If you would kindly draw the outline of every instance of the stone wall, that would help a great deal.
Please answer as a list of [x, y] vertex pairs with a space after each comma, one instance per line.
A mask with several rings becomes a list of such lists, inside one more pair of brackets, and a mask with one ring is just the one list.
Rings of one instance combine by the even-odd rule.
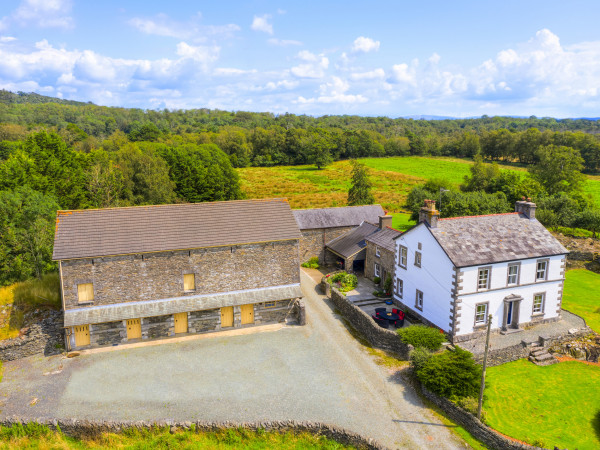
[[301, 230], [302, 238], [301, 236], [299, 247], [300, 259], [300, 263], [306, 262], [312, 257], [317, 256], [321, 264], [326, 264], [324, 248], [326, 243], [335, 238], [355, 228], [353, 225], [349, 227], [337, 227], [333, 228], [311, 229]]
[[[179, 422], [171, 420], [166, 420], [153, 422], [149, 421], [94, 421], [74, 419], [56, 419], [38, 418], [33, 422], [44, 425], [53, 430], [59, 429], [63, 434], [75, 438], [82, 439], [97, 438], [103, 433], [120, 433], [128, 429], [136, 429], [169, 428], [172, 433], [182, 430], [189, 430], [193, 428], [198, 432], [217, 432], [229, 429], [237, 430], [244, 429], [255, 431], [261, 430], [280, 433], [289, 432], [308, 433], [318, 436], [322, 436], [348, 446], [353, 446], [360, 449], [379, 450], [387, 449], [372, 438], [367, 438], [346, 429], [336, 426], [319, 422], [301, 422], [289, 420], [256, 422], [209, 422], [195, 421]], [[0, 421], [0, 426], [9, 427], [17, 424], [22, 425], [26, 423], [17, 418], [11, 418]]]
[[63, 316], [61, 312], [55, 311], [50, 311], [47, 317], [40, 322], [30, 326], [23, 336], [3, 341], [0, 341], [0, 361], [10, 361], [34, 355], [41, 354], [48, 356], [61, 353], [64, 349], [64, 341]]
[[274, 306], [267, 307], [265, 303], [254, 304], [254, 324], [277, 323], [284, 322], [290, 313], [294, 300], [282, 300], [274, 302]]
[[[159, 316], [144, 318], [141, 321], [142, 339], [157, 339], [174, 335], [174, 315], [162, 315], [164, 316]], [[189, 326], [189, 320], [188, 322], [188, 328]]]
[[89, 326], [90, 340], [90, 346], [99, 346], [116, 345], [127, 340], [127, 333], [126, 326], [123, 321], [112, 322], [97, 324], [92, 324]]
[[499, 433], [481, 422], [476, 417], [444, 398], [440, 397], [433, 393], [422, 387], [422, 392], [425, 397], [445, 412], [452, 420], [461, 425], [472, 435], [478, 440], [485, 444], [490, 448], [497, 450], [513, 450], [517, 449], [522, 450], [526, 449], [535, 450], [540, 448], [521, 443], [503, 436]]
[[322, 289], [330, 298], [340, 313], [350, 324], [354, 328], [366, 338], [373, 347], [390, 352], [405, 360], [408, 360], [409, 354], [413, 347], [402, 342], [396, 332], [379, 327], [369, 315], [353, 304], [341, 293], [335, 288], [330, 285], [324, 278], [321, 283]]
[[[270, 243], [143, 254], [88, 259], [61, 261], [61, 271], [65, 309], [159, 299], [190, 295], [206, 294], [293, 284], [300, 283], [297, 240]], [[93, 283], [94, 301], [83, 305], [78, 303], [77, 285], [82, 283]], [[195, 291], [184, 291], [183, 275], [189, 273], [195, 274]]]
[[205, 332], [216, 331], [220, 329], [221, 318], [220, 309], [212, 309], [200, 311], [193, 311], [188, 313], [188, 333], [201, 333]]
[[[364, 276], [372, 281], [375, 277], [374, 270], [374, 264], [376, 263], [380, 265], [381, 270], [380, 274], [383, 275], [383, 269], [387, 275], [391, 276], [393, 282], [394, 277], [395, 259], [395, 253], [379, 246], [380, 257], [376, 256], [376, 246], [374, 243], [367, 241], [366, 252], [365, 269]], [[383, 288], [385, 279], [380, 275], [381, 280], [380, 284]]]

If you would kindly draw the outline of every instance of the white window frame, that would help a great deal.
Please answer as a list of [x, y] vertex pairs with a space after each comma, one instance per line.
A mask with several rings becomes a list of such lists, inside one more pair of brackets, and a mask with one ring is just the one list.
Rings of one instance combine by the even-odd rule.
[[397, 289], [397, 295], [401, 300], [403, 297], [403, 280], [401, 279], [397, 279], [396, 287]]
[[417, 251], [415, 251], [415, 259], [414, 264], [415, 266], [420, 268], [421, 266], [422, 256], [421, 252]]
[[380, 265], [378, 263], [374, 263], [374, 276], [376, 277], [380, 277], [381, 272], [380, 269]]
[[[547, 293], [543, 292], [541, 293], [537, 293], [533, 295], [532, 314], [534, 315], [542, 315], [544, 314], [545, 306], [545, 300], [546, 294]], [[536, 297], [540, 297], [539, 309], [537, 311], [536, 308]]]
[[399, 247], [398, 264], [401, 268], [406, 269], [407, 269], [407, 264], [408, 248], [404, 246], [400, 245]]
[[[490, 289], [491, 283], [491, 277], [492, 267], [490, 266], [485, 266], [487, 267], [482, 267], [478, 268], [477, 285], [477, 291]], [[486, 282], [484, 287], [482, 284], [482, 273], [487, 273], [485, 280]]]
[[421, 311], [423, 311], [424, 296], [422, 291], [421, 291], [417, 289], [416, 291], [415, 304], [415, 308]]
[[[519, 284], [520, 280], [520, 263], [509, 263], [507, 269], [507, 286], [515, 286]], [[516, 273], [512, 274], [511, 273], [511, 268], [516, 268]], [[514, 277], [514, 282], [511, 282], [511, 277]]]
[[380, 250], [378, 246], [375, 246], [375, 255], [376, 257], [380, 257]]
[[[536, 282], [541, 281], [546, 281], [548, 277], [549, 259], [544, 259], [540, 260], [536, 260], [536, 274], [535, 278]], [[541, 264], [543, 264], [543, 269], [539, 269]], [[540, 277], [540, 273], [544, 275]]]
[[[487, 302], [485, 303], [479, 303], [475, 305], [475, 326], [488, 324], [487, 323], [488, 311], [488, 304]], [[483, 312], [480, 311], [480, 307], [483, 307]]]

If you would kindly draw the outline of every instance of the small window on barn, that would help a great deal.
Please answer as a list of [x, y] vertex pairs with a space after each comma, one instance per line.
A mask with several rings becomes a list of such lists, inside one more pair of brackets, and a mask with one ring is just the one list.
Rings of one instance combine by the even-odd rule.
[[184, 291], [191, 291], [195, 290], [195, 274], [191, 273], [189, 274], [184, 274]]
[[379, 264], [375, 263], [374, 266], [374, 276], [376, 277], [380, 277], [380, 268]]
[[376, 257], [380, 257], [380, 250], [378, 246], [376, 246], [375, 251], [375, 253]]
[[272, 302], [265, 302], [264, 305], [265, 308], [272, 308], [276, 306], [276, 302], [274, 301], [270, 301]]
[[93, 283], [86, 283], [77, 285], [78, 295], [78, 303], [92, 302], [94, 299]]

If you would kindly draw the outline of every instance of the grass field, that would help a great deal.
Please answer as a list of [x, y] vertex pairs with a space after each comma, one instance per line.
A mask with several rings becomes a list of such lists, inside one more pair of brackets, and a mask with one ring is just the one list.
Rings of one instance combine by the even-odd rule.
[[531, 444], [546, 448], [590, 449], [600, 449], [600, 371], [600, 367], [589, 365], [576, 361], [570, 361], [543, 367], [537, 366], [526, 360], [520, 360], [488, 369], [485, 407], [488, 425], [504, 434]]
[[106, 433], [95, 439], [82, 440], [70, 438], [60, 433], [54, 432], [45, 427], [33, 423], [24, 427], [14, 426], [10, 428], [0, 427], [0, 447], [4, 449], [39, 448], [54, 449], [86, 449], [90, 448], [111, 449], [115, 448], [119, 449], [190, 448], [219, 449], [341, 449], [352, 448], [324, 438], [315, 436], [305, 433], [301, 434], [287, 433], [283, 434], [237, 430], [228, 430], [219, 432], [203, 433], [197, 433], [193, 431], [182, 431], [171, 434], [168, 429], [155, 429], [151, 431], [141, 430], [126, 430], [120, 434]]
[[584, 318], [587, 324], [595, 331], [600, 333], [600, 291], [598, 288], [600, 285], [600, 275], [584, 269], [576, 269], [567, 272], [564, 290], [562, 307]]
[[[291, 166], [257, 167], [238, 169], [241, 180], [242, 191], [250, 198], [287, 197], [292, 208], [306, 208], [340, 206], [345, 206], [347, 202], [347, 192], [350, 186], [350, 176], [351, 168], [348, 161], [338, 161], [319, 171], [313, 166]], [[369, 169], [375, 200], [387, 210], [394, 212], [403, 211], [407, 195], [414, 186], [432, 178], [444, 178], [458, 186], [468, 174], [472, 161], [454, 158], [410, 157], [389, 157], [387, 158], [366, 158], [361, 160]], [[584, 189], [600, 206], [600, 176], [589, 176]], [[525, 168], [512, 165], [501, 165], [502, 169], [524, 172]]]

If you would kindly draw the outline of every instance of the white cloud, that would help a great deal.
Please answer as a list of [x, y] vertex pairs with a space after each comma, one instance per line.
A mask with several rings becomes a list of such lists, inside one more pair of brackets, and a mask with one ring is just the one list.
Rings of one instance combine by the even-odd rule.
[[330, 81], [319, 86], [319, 96], [315, 98], [306, 98], [303, 96], [299, 96], [296, 101], [297, 103], [306, 104], [316, 103], [325, 104], [358, 104], [367, 102], [368, 98], [360, 94], [348, 94], [347, 92], [350, 88], [349, 83], [341, 78], [336, 76], [332, 76]]
[[201, 18], [200, 14], [195, 15], [189, 22], [180, 22], [174, 21], [164, 14], [159, 14], [153, 18], [145, 18], [135, 17], [127, 21], [131, 26], [146, 34], [190, 40], [197, 42], [206, 41], [207, 37], [217, 36], [222, 37], [232, 37], [236, 31], [240, 31], [240, 27], [236, 24], [216, 25], [204, 25], [197, 23]]
[[51, 27], [64, 28], [69, 28], [73, 26], [73, 20], [70, 14], [72, 6], [71, 0], [23, 0], [19, 7], [15, 11], [12, 16], [12, 19], [23, 25], [31, 24], [35, 24], [41, 27], [47, 28]]
[[254, 16], [253, 21], [251, 25], [251, 29], [255, 31], [259, 31], [267, 33], [273, 35], [273, 26], [268, 22], [272, 15], [266, 14], [262, 16]]
[[9, 36], [1, 36], [0, 39], [0, 43], [4, 43], [11, 42], [17, 40], [17, 38]]
[[280, 46], [284, 47], [289, 46], [298, 46], [302, 45], [302, 42], [295, 40], [284, 40], [276, 38], [269, 38], [267, 42], [272, 45]]
[[356, 53], [361, 52], [367, 53], [373, 51], [378, 51], [381, 43], [370, 38], [361, 36], [357, 38], [354, 42], [352, 47], [352, 51]]
[[210, 63], [215, 61], [219, 58], [220, 47], [216, 46], [192, 46], [184, 42], [177, 43], [177, 47], [176, 54], [184, 58], [189, 58], [204, 64]]
[[350, 74], [350, 78], [355, 81], [372, 80], [384, 79], [386, 75], [385, 76], [385, 72], [382, 68], [378, 68], [371, 71], [363, 72], [357, 72]]
[[329, 65], [329, 59], [322, 54], [318, 55], [312, 53], [306, 50], [302, 50], [297, 54], [297, 58], [305, 62], [293, 67], [290, 70], [293, 75], [300, 78], [321, 78], [325, 75], [325, 71]]

